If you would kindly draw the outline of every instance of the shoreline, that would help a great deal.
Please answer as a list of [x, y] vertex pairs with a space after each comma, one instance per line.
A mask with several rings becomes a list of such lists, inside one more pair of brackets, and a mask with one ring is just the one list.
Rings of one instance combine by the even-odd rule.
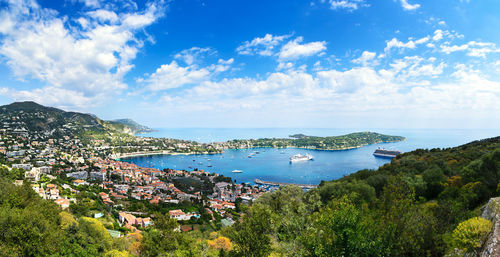
[[118, 154], [119, 155], [113, 154], [108, 157], [110, 158], [119, 161], [123, 159], [146, 156], [163, 155], [199, 155], [197, 154], [204, 155], [211, 155], [222, 154], [220, 153], [200, 152], [181, 153], [177, 152], [161, 151], [159, 152], [136, 152], [132, 153]]

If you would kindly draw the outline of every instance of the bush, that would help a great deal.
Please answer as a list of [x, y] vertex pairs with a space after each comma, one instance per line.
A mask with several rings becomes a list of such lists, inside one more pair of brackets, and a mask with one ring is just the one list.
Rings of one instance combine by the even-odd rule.
[[453, 246], [462, 250], [466, 252], [472, 252], [480, 248], [485, 240], [488, 233], [491, 229], [492, 224], [490, 221], [480, 217], [474, 217], [463, 222], [458, 225], [454, 230], [452, 234], [452, 242]]

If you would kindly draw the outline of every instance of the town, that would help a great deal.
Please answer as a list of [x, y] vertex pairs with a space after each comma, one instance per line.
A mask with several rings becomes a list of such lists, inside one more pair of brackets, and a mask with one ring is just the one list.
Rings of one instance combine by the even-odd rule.
[[[190, 153], [197, 145], [177, 140], [161, 139], [164, 144], [158, 148], [159, 139], [119, 135], [133, 140], [134, 144], [116, 146], [111, 140], [82, 137], [77, 131], [79, 125], [68, 123], [49, 132], [30, 129], [27, 120], [42, 120], [48, 118], [44, 112], [20, 112], [13, 114], [2, 114], [0, 119], [4, 120], [0, 129], [0, 161], [8, 171], [8, 175], [20, 186], [27, 182], [41, 198], [53, 201], [64, 210], [68, 209], [73, 213], [100, 219], [107, 227], [112, 235], [118, 236], [125, 232], [145, 228], [153, 224], [154, 212], [168, 213], [170, 217], [177, 220], [181, 231], [210, 227], [214, 229], [231, 225], [239, 218], [242, 204], [250, 203], [264, 193], [279, 187], [273, 186], [242, 184], [236, 184], [228, 177], [196, 169], [191, 171], [142, 167], [118, 160], [128, 152], [133, 154], [150, 153]], [[211, 147], [196, 152], [216, 153], [221, 150]], [[84, 129], [92, 130], [92, 125], [88, 126]], [[167, 148], [165, 142], [171, 143]]]

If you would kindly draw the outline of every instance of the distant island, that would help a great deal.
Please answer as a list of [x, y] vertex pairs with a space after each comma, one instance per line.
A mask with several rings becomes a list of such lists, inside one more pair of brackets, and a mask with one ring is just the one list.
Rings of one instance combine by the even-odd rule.
[[231, 140], [220, 144], [227, 149], [233, 149], [256, 148], [261, 147], [284, 148], [292, 147], [317, 150], [343, 150], [359, 148], [367, 145], [381, 143], [397, 142], [405, 140], [405, 137], [388, 135], [372, 132], [358, 132], [339, 136], [320, 137], [314, 136], [309, 136], [302, 134], [298, 134], [290, 135], [291, 138], [267, 138], [243, 140]]

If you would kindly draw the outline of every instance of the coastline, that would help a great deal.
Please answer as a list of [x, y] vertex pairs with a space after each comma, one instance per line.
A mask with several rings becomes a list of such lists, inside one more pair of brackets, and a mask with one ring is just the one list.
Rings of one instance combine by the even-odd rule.
[[195, 155], [199, 154], [206, 155], [212, 155], [219, 154], [221, 153], [201, 152], [197, 152], [181, 153], [177, 152], [161, 151], [158, 151], [154, 152], [139, 152], [120, 154], [114, 154], [110, 155], [110, 158], [119, 161], [122, 159], [138, 157], [144, 156], [165, 155]]

